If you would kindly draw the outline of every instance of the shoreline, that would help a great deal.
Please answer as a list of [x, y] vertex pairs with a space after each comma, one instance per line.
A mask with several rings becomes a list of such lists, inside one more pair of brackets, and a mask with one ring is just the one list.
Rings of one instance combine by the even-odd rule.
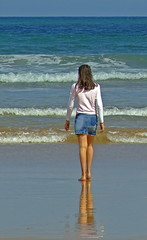
[[[53, 128], [49, 129], [47, 128], [27, 129], [5, 128], [1, 128], [0, 143], [0, 145], [15, 144], [43, 144], [71, 143], [75, 143], [77, 142], [77, 138], [72, 127], [67, 133], [63, 128], [62, 130], [61, 126], [58, 128]], [[98, 127], [97, 134], [95, 137], [95, 144], [128, 144], [146, 144], [147, 142], [147, 133], [146, 128], [128, 128], [106, 127], [105, 132], [101, 133]]]

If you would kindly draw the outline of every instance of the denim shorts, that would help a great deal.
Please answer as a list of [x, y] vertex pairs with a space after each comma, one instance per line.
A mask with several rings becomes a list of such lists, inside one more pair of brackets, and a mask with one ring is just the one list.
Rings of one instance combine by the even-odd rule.
[[78, 134], [82, 134], [95, 136], [96, 135], [97, 125], [97, 115], [93, 114], [95, 115], [84, 114], [80, 113], [76, 115], [75, 120], [75, 124], [74, 129], [75, 127], [75, 132], [76, 136]]

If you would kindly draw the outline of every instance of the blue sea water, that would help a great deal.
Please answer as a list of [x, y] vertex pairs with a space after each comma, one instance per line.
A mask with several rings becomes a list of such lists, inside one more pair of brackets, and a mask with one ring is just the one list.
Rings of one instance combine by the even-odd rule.
[[[110, 17], [106, 18], [86, 17], [73, 17], [23, 18], [19, 17], [7, 18], [0, 18], [0, 143], [34, 143], [71, 142], [75, 141], [73, 129], [73, 123], [74, 119], [72, 117], [71, 130], [66, 134], [63, 128], [70, 87], [72, 83], [77, 80], [77, 69], [82, 64], [89, 64], [92, 68], [94, 80], [101, 85], [104, 108], [106, 131], [103, 135], [98, 135], [97, 142], [114, 142], [147, 143], [147, 138], [146, 126], [147, 114], [147, 17]], [[75, 113], [74, 109], [73, 117]]]

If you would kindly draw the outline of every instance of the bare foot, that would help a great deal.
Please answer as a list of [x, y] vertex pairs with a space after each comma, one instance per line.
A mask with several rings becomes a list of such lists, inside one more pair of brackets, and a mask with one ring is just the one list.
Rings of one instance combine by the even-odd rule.
[[88, 180], [91, 179], [91, 174], [89, 174], [87, 173], [86, 177]]
[[86, 178], [84, 177], [80, 177], [82, 178], [78, 179], [78, 181], [86, 181]]

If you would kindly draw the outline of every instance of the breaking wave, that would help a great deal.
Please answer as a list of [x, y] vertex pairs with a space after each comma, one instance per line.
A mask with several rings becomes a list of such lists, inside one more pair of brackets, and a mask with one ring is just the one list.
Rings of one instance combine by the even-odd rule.
[[[6, 128], [1, 130], [0, 135], [0, 144], [24, 144], [22, 143], [29, 144], [40, 144], [44, 143], [48, 144], [55, 143], [77, 143], [77, 139], [75, 135], [73, 130], [68, 131], [70, 132], [65, 132], [65, 130], [61, 129], [34, 129], [22, 129]], [[96, 144], [123, 143], [131, 143], [146, 144], [147, 142], [147, 134], [145, 129], [121, 129], [119, 128], [115, 129], [111, 129], [109, 128], [103, 133], [98, 132], [95, 141]]]
[[[19, 116], [26, 116], [43, 117], [47, 116], [54, 117], [65, 117], [66, 113], [66, 108], [26, 108], [0, 108], [0, 116], [14, 115]], [[121, 108], [113, 107], [107, 107], [105, 108], [104, 109], [104, 116], [134, 116], [143, 117], [147, 117], [147, 107], [141, 108], [128, 108], [128, 107], [120, 109]], [[74, 108], [72, 115], [73, 116], [74, 116], [76, 111]]]
[[[44, 83], [48, 82], [49, 83], [56, 82], [60, 83], [65, 82], [72, 82], [77, 80], [77, 73], [73, 72], [65, 73], [56, 73], [52, 74], [46, 73], [47, 74], [41, 73], [26, 73], [18, 74], [10, 72], [11, 73], [5, 74], [1, 74], [0, 77], [0, 83]], [[108, 72], [102, 72], [94, 73], [94, 77], [95, 81], [99, 81], [112, 79], [125, 80], [134, 80], [147, 79], [147, 73], [145, 72], [129, 73], [113, 71], [113, 72], [106, 73]]]

